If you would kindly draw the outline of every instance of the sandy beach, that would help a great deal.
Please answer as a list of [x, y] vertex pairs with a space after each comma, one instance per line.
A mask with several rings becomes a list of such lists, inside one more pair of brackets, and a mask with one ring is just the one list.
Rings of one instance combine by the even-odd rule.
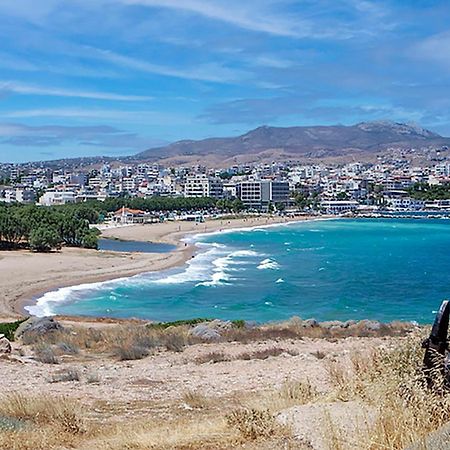
[[136, 225], [102, 229], [102, 237], [121, 239], [176, 244], [176, 251], [158, 254], [142, 253], [128, 253], [90, 250], [73, 248], [64, 248], [59, 252], [49, 254], [33, 253], [25, 250], [15, 251], [0, 251], [0, 285], [2, 289], [0, 296], [0, 320], [8, 320], [25, 315], [24, 306], [31, 304], [36, 297], [48, 291], [63, 287], [85, 283], [104, 281], [145, 272], [167, 269], [184, 263], [194, 255], [195, 247], [180, 240], [184, 237], [191, 234], [210, 232], [233, 228], [263, 226], [277, 223], [313, 219], [304, 216], [292, 218], [270, 217], [261, 216], [250, 218], [208, 220], [204, 223], [185, 222], [179, 221], [156, 224]]

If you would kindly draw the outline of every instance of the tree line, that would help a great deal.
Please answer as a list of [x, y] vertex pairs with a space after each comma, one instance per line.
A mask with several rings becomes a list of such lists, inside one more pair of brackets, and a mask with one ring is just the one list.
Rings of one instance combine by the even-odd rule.
[[229, 212], [238, 212], [243, 210], [244, 206], [240, 200], [218, 200], [207, 197], [195, 198], [173, 197], [134, 198], [130, 197], [108, 198], [104, 201], [87, 201], [89, 202], [47, 207], [42, 206], [14, 204], [12, 205], [0, 204], [0, 248], [29, 248], [34, 251], [44, 252], [59, 248], [64, 245], [72, 247], [97, 248], [98, 244], [99, 231], [89, 225], [103, 222], [109, 213], [119, 210], [123, 207], [151, 212], [166, 212], [177, 211], [181, 212], [218, 209]]
[[34, 251], [46, 252], [64, 245], [72, 247], [97, 248], [99, 232], [96, 228], [90, 228], [90, 223], [97, 223], [99, 215], [97, 211], [90, 207], [40, 207], [33, 205], [0, 205], [0, 248], [29, 248]]

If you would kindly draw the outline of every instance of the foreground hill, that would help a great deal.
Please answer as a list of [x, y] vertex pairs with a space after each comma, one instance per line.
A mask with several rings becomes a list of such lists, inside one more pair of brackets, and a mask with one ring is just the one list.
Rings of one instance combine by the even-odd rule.
[[352, 157], [358, 155], [362, 160], [366, 156], [371, 156], [389, 149], [437, 149], [450, 144], [450, 139], [417, 126], [390, 122], [365, 122], [350, 126], [336, 125], [332, 126], [290, 127], [286, 128], [263, 126], [237, 137], [211, 138], [200, 140], [182, 140], [163, 147], [149, 149], [129, 159], [143, 161], [163, 161], [176, 164], [200, 162], [214, 164], [240, 163], [282, 159], [287, 160]]

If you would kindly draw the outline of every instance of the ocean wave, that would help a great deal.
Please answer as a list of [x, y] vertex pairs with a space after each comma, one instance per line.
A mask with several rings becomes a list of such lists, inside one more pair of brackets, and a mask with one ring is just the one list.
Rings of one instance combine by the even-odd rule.
[[209, 280], [201, 281], [194, 286], [205, 286], [207, 287], [223, 285], [230, 280], [230, 276], [228, 272], [231, 272], [240, 270], [233, 267], [234, 265], [238, 265], [242, 264], [242, 261], [236, 261], [235, 258], [239, 259], [247, 257], [251, 257], [262, 256], [256, 252], [249, 250], [238, 250], [232, 252], [225, 256], [216, 259], [212, 261], [213, 269], [212, 275]]
[[28, 311], [31, 315], [39, 317], [51, 316], [56, 314], [54, 309], [56, 305], [76, 299], [76, 294], [82, 291], [84, 292], [104, 289], [106, 285], [119, 282], [125, 280], [125, 278], [121, 278], [116, 280], [111, 281], [83, 284], [60, 288], [54, 291], [49, 291], [37, 299], [35, 304], [27, 306], [24, 309]]
[[280, 278], [276, 280], [275, 283], [284, 283], [284, 279], [282, 278]]
[[272, 269], [270, 270], [275, 270], [279, 269], [279, 265], [275, 260], [268, 258], [263, 260], [262, 260], [258, 266], [257, 265], [257, 269], [261, 270]]

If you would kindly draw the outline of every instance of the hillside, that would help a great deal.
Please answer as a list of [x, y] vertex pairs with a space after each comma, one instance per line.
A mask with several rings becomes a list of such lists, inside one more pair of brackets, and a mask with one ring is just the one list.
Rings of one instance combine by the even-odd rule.
[[129, 159], [143, 161], [164, 161], [178, 164], [199, 161], [214, 163], [248, 162], [255, 161], [285, 159], [339, 158], [358, 155], [363, 158], [388, 149], [437, 148], [450, 144], [450, 139], [416, 126], [390, 122], [364, 122], [352, 126], [334, 125], [335, 126], [290, 127], [286, 128], [263, 126], [237, 137], [211, 138], [200, 140], [182, 140], [166, 146], [150, 149], [136, 155]]

